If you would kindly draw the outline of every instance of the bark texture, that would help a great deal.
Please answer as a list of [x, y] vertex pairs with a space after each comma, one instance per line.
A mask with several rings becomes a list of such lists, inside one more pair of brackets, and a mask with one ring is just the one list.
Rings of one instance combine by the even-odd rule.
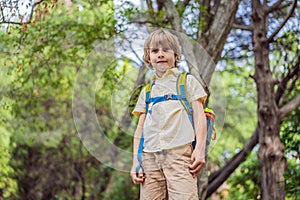
[[[220, 183], [224, 182], [230, 175], [246, 158], [248, 154], [258, 142], [260, 146], [258, 156], [260, 167], [262, 174], [262, 198], [265, 200], [282, 200], [285, 198], [284, 185], [284, 173], [287, 163], [284, 153], [284, 147], [280, 140], [280, 124], [284, 117], [300, 105], [300, 94], [284, 105], [280, 105], [280, 101], [284, 96], [284, 92], [291, 89], [287, 87], [288, 83], [299, 79], [300, 71], [299, 61], [300, 57], [299, 54], [296, 64], [292, 66], [288, 73], [282, 76], [278, 84], [274, 78], [270, 66], [269, 53], [270, 55], [270, 43], [274, 42], [274, 38], [279, 32], [287, 21], [292, 16], [297, 4], [296, 0], [287, 4], [279, 0], [269, 7], [266, 1], [262, 2], [258, 0], [252, 0], [252, 13], [250, 26], [241, 25], [235, 26], [252, 32], [252, 42], [255, 61], [255, 73], [253, 77], [257, 85], [258, 107], [258, 124], [255, 131], [250, 139], [241, 151], [237, 154], [223, 167], [219, 170], [211, 174], [209, 178], [209, 184], [207, 196], [216, 190]], [[272, 32], [268, 38], [267, 35], [269, 26], [268, 21], [269, 14], [274, 11], [285, 8], [290, 5], [290, 9], [277, 29]]]
[[274, 82], [270, 68], [269, 61], [269, 41], [267, 37], [268, 29], [268, 15], [266, 5], [261, 4], [260, 0], [252, 0], [252, 7], [253, 11], [252, 16], [252, 23], [253, 31], [252, 38], [255, 61], [255, 71], [254, 78], [257, 85], [258, 105], [258, 126], [260, 134], [259, 135], [259, 146], [260, 144], [258, 155], [259, 163], [262, 175], [261, 177], [262, 185], [262, 199], [267, 200], [282, 200], [285, 198], [284, 185], [284, 172], [287, 164], [286, 159], [284, 156], [284, 147], [280, 140], [279, 134], [280, 132], [280, 122], [281, 122], [279, 110], [275, 100], [275, 95]]

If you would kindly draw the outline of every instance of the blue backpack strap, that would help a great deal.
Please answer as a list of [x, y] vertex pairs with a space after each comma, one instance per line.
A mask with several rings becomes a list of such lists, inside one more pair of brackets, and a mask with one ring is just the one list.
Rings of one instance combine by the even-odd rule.
[[[139, 144], [137, 156], [138, 162], [138, 164], [136, 168], [136, 173], [138, 173], [141, 168], [143, 173], [144, 171], [144, 169], [142, 165], [142, 155], [144, 143], [144, 134], [142, 131], [142, 133]], [[151, 85], [149, 84], [146, 85], [145, 90], [145, 95], [146, 111], [145, 110], [146, 114], [147, 115], [149, 108], [149, 102], [150, 104], [149, 100], [151, 96], [151, 89], [154, 84], [154, 81]]]
[[144, 171], [144, 169], [142, 165], [142, 155], [144, 140], [143, 131], [140, 139], [140, 141], [137, 155], [138, 163], [137, 167], [136, 168], [136, 173], [140, 173], [139, 172], [141, 168], [143, 173]]
[[147, 111], [151, 114], [152, 112], [152, 108], [155, 104], [163, 101], [174, 100], [181, 100], [181, 96], [180, 95], [168, 94], [166, 95], [160, 96], [152, 98], [149, 98], [147, 101], [148, 104], [152, 103], [152, 105], [150, 109], [150, 110]]

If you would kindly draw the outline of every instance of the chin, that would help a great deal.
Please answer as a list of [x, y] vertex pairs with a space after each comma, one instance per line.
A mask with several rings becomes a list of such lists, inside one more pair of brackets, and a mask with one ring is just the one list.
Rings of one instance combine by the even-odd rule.
[[157, 65], [158, 70], [159, 69], [163, 69], [167, 70], [171, 68], [170, 66], [166, 65]]

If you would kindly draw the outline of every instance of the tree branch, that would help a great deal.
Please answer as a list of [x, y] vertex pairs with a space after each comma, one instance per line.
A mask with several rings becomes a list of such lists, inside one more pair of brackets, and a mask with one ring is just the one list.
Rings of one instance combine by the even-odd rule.
[[213, 172], [209, 177], [208, 183], [208, 189], [206, 197], [209, 197], [212, 193], [218, 189], [223, 182], [227, 180], [227, 179], [242, 162], [246, 159], [248, 155], [252, 150], [258, 142], [258, 135], [259, 131], [258, 130], [258, 126], [257, 126], [251, 137], [245, 145], [243, 149], [228, 161], [225, 166], [224, 166], [217, 171]]
[[237, 29], [239, 29], [252, 32], [253, 28], [251, 26], [239, 24], [234, 23], [232, 26], [232, 28]]
[[292, 3], [293, 2], [288, 2], [284, 4], [283, 4], [273, 11], [276, 11], [278, 9], [279, 10], [287, 7], [291, 5]]
[[[213, 7], [212, 5], [210, 9], [211, 13], [211, 14], [215, 15], [216, 14], [218, 10], [220, 5], [221, 5], [222, 2], [219, 0], [215, 0], [214, 3]], [[211, 0], [209, 0], [208, 3], [209, 6], [211, 1]]]
[[292, 3], [293, 2], [288, 2], [284, 4], [282, 4], [272, 11], [277, 11], [287, 7], [291, 5]]
[[150, 24], [156, 27], [160, 27], [158, 26], [162, 27], [161, 26], [157, 21], [146, 20], [136, 19], [132, 22], [128, 22], [128, 24], [137, 24], [141, 25]]
[[[284, 0], [280, 0], [276, 1], [273, 5], [269, 6], [268, 7], [267, 12], [269, 13], [274, 10], [278, 8], [281, 4], [283, 1]], [[267, 5], [267, 1], [263, 3], [265, 4], [263, 5]]]
[[292, 100], [281, 108], [279, 112], [280, 114], [280, 118], [282, 121], [284, 117], [285, 118], [288, 114], [294, 110], [299, 106], [300, 106], [300, 94], [297, 96]]
[[293, 3], [291, 2], [282, 3], [282, 1], [281, 1], [274, 3], [272, 6], [268, 7], [267, 6], [266, 12], [269, 13], [273, 11], [276, 11], [287, 7], [291, 5]]
[[293, 2], [292, 9], [291, 7], [290, 11], [284, 19], [284, 20], [280, 25], [273, 33], [268, 39], [267, 42], [270, 43], [283, 27], [286, 23], [290, 17], [291, 17], [294, 12], [295, 9], [297, 5], [297, 0], [294, 0]]
[[[1, 4], [1, 8], [2, 20], [1, 19], [0, 24], [13, 24], [20, 25], [32, 23], [31, 22], [34, 10], [35, 7], [39, 4], [43, 2], [45, 0], [40, 0], [36, 2], [32, 5], [28, 20], [24, 22], [21, 20], [23, 20], [23, 16], [20, 16], [20, 13], [19, 16], [21, 18], [19, 22], [15, 21], [11, 21], [8, 19], [6, 20], [3, 13], [3, 8]], [[17, 9], [18, 11], [18, 6]]]
[[175, 30], [175, 31], [182, 32], [181, 21], [179, 14], [172, 0], [166, 0], [164, 3], [164, 4], [166, 11], [166, 15], [168, 19], [172, 25]]
[[[3, 7], [2, 4], [0, 5], [0, 11], [2, 12], [0, 13], [1, 14], [1, 19], [0, 20], [2, 20], [0, 22], [2, 22], [4, 20]], [[2, 3], [2, 2], [1, 2]]]
[[299, 77], [300, 71], [300, 54], [299, 54], [297, 63], [295, 65], [293, 68], [293, 70], [288, 72], [288, 74], [284, 77], [280, 83], [279, 82], [278, 88], [275, 95], [275, 100], [277, 105], [279, 105], [280, 100], [286, 89], [287, 85], [289, 81], [290, 80], [295, 76], [297, 76], [296, 79]]
[[176, 2], [175, 6], [177, 9], [179, 13], [179, 16], [182, 17], [184, 12], [185, 12], [185, 11], [187, 7], [190, 2], [190, 0], [184, 0], [182, 1], [177, 1], [177, 4]]
[[[198, 29], [197, 40], [198, 42], [204, 38], [203, 35], [208, 29], [211, 24], [213, 19], [212, 20], [212, 15], [215, 15], [215, 12], [212, 13], [210, 6], [210, 1], [208, 0], [198, 0], [198, 4], [202, 7], [206, 8], [207, 12], [208, 13], [204, 12], [203, 13], [200, 9], [200, 13], [198, 18], [199, 22]], [[206, 41], [204, 42], [208, 43], [208, 41]], [[215, 7], [217, 6], [213, 6]], [[218, 8], [214, 8], [216, 9]]]
[[[205, 32], [199, 37], [198, 37], [197, 41], [206, 51], [211, 57], [214, 62], [217, 63], [221, 56], [222, 50], [226, 41], [227, 36], [232, 28], [232, 24], [233, 24], [240, 0], [231, 0], [229, 1], [218, 1], [217, 3], [218, 7], [209, 26]], [[208, 67], [200, 58], [197, 61], [198, 70], [202, 75], [205, 80], [205, 82], [209, 85], [215, 67]], [[200, 52], [196, 49], [195, 55], [199, 55]]]
[[180, 2], [180, 7], [183, 8], [187, 8], [185, 7], [189, 4], [190, 0], [185, 0], [181, 2], [179, 1], [177, 2]]
[[152, 6], [152, 1], [150, 0], [145, 1], [147, 2], [147, 6], [150, 14], [152, 17], [154, 13], [153, 4]]

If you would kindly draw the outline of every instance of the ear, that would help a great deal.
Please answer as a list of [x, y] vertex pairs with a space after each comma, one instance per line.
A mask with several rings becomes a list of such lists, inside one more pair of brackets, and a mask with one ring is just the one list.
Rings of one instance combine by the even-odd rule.
[[146, 53], [146, 57], [145, 57], [147, 62], [150, 63], [150, 53], [149, 48]]
[[147, 51], [143, 56], [143, 61], [147, 64], [151, 63], [150, 62], [150, 57], [148, 53], [147, 55]]

